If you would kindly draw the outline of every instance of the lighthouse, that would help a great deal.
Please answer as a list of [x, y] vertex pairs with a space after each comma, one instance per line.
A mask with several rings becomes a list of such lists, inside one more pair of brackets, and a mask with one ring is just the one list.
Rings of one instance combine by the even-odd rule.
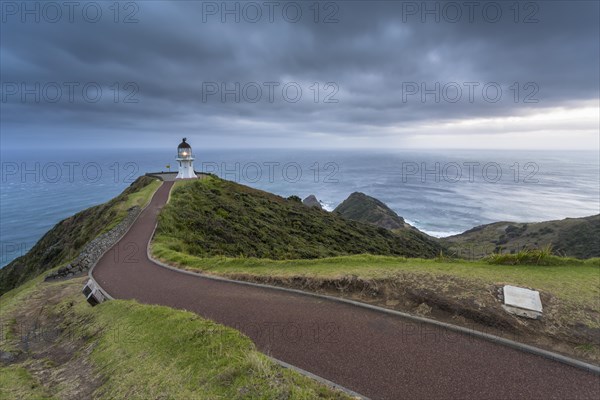
[[192, 149], [190, 145], [186, 142], [187, 138], [183, 138], [181, 142], [178, 147], [178, 152], [176, 160], [178, 161], [179, 165], [179, 170], [176, 179], [193, 179], [197, 178], [194, 170], [193, 163]]

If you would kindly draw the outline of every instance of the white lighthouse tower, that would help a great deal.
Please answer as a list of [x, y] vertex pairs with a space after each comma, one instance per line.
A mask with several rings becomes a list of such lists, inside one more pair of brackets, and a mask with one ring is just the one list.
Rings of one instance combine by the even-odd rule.
[[178, 147], [178, 152], [176, 160], [178, 161], [179, 165], [179, 170], [176, 179], [193, 179], [197, 178], [194, 170], [193, 163], [192, 149], [190, 145], [186, 142], [187, 138], [183, 138], [181, 142]]

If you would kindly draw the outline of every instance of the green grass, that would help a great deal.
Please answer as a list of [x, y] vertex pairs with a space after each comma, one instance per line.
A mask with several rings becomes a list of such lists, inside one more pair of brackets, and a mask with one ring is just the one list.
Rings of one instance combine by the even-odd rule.
[[557, 256], [553, 254], [552, 246], [550, 244], [539, 249], [523, 249], [513, 254], [499, 253], [495, 253], [485, 258], [490, 264], [509, 265], [534, 265], [541, 266], [564, 265], [579, 265], [584, 263], [582, 260], [574, 258]]
[[135, 206], [143, 208], [149, 203], [153, 195], [161, 184], [161, 181], [154, 179], [150, 183], [137, 190], [132, 192], [125, 197], [123, 201], [116, 203], [114, 207], [116, 215], [112, 222], [106, 226], [102, 233], [109, 231], [121, 221], [127, 214], [127, 210]]
[[22, 302], [26, 299], [37, 289], [37, 285], [44, 281], [44, 275], [40, 275], [36, 277], [0, 296], [0, 315], [6, 315], [12, 312], [14, 308], [18, 307]]
[[[224, 276], [244, 274], [290, 278], [294, 276], [321, 278], [336, 278], [351, 275], [366, 279], [389, 278], [405, 272], [416, 274], [431, 274], [439, 276], [458, 277], [490, 284], [510, 284], [530, 287], [551, 293], [567, 301], [589, 306], [600, 312], [600, 259], [581, 260], [554, 256], [552, 248], [548, 246], [537, 250], [524, 250], [516, 254], [496, 254], [484, 260], [468, 261], [447, 257], [443, 251], [438, 251], [433, 259], [408, 258], [395, 256], [362, 254], [306, 259], [299, 257], [288, 259], [254, 256], [252, 252], [227, 252], [203, 251], [194, 247], [204, 245], [207, 238], [202, 236], [206, 225], [226, 223], [219, 219], [219, 214], [228, 215], [227, 219], [238, 220], [240, 214], [255, 218], [254, 214], [239, 209], [231, 202], [246, 203], [249, 197], [278, 197], [214, 178], [176, 184], [170, 204], [160, 215], [159, 232], [152, 244], [153, 255], [165, 261], [186, 268]], [[201, 232], [200, 236], [194, 236], [197, 232], [190, 232], [183, 215], [176, 215], [182, 201], [192, 205], [191, 212], [197, 215], [186, 220]], [[228, 238], [209, 237], [217, 243], [208, 246], [217, 246]], [[257, 227], [268, 231], [270, 227], [251, 219], [252, 224], [257, 223]], [[281, 235], [286, 241], [295, 239], [291, 233], [287, 236]], [[285, 204], [285, 199], [278, 198], [267, 205], [277, 202]], [[180, 234], [167, 234], [175, 231], [175, 227], [180, 227]], [[180, 236], [188, 234], [188, 242]], [[313, 210], [316, 216], [323, 213]], [[259, 209], [259, 205], [251, 203]]]
[[[286, 398], [313, 399], [323, 390], [307, 379], [283, 370], [255, 350], [253, 343], [246, 337], [234, 330], [203, 319], [194, 314], [158, 306], [145, 306], [128, 301], [115, 301], [102, 305], [93, 328], [111, 326], [115, 328], [111, 334], [105, 331], [93, 356], [94, 364], [101, 365], [100, 372], [110, 377], [100, 390], [109, 398], [147, 399], [152, 398], [209, 399], [214, 398]], [[93, 313], [87, 308], [82, 314]]]
[[[15, 325], [17, 321], [14, 314], [25, 301], [38, 290], [38, 286], [43, 280], [43, 276], [39, 276], [6, 293], [0, 297], [0, 331], [3, 335], [0, 338], [0, 351], [14, 352], [18, 351], [17, 343], [15, 343], [15, 337], [11, 329]], [[0, 399], [52, 400], [57, 398], [50, 395], [48, 390], [41, 386], [29, 372], [26, 368], [21, 365], [10, 365], [8, 366], [0, 366]]]
[[[143, 305], [133, 301], [113, 300], [92, 308], [85, 301], [80, 291], [83, 279], [50, 283], [33, 280], [23, 287], [19, 287], [0, 299], [0, 318], [5, 320], [33, 313], [54, 316], [48, 320], [63, 328], [61, 336], [57, 342], [71, 349], [76, 346], [73, 357], [86, 357], [85, 365], [91, 364], [97, 383], [92, 397], [102, 399], [295, 399], [347, 399], [348, 397], [299, 374], [281, 367], [257, 351], [251, 340], [239, 332], [202, 318], [195, 314], [162, 306]], [[67, 371], [68, 376], [59, 375], [60, 366], [52, 359], [46, 361], [48, 375], [54, 384], [44, 386], [28, 372], [29, 359], [18, 364], [0, 368], [0, 391], [2, 399], [62, 397], [73, 384], [72, 371]], [[12, 347], [8, 342], [15, 339], [1, 338], [0, 348], [6, 351]], [[46, 356], [46, 349], [37, 349]], [[92, 347], [91, 354], [83, 350]]]
[[493, 284], [501, 283], [525, 286], [547, 291], [566, 300], [589, 305], [600, 311], [598, 303], [600, 296], [600, 259], [592, 259], [585, 261], [576, 260], [572, 264], [568, 258], [560, 265], [547, 266], [535, 265], [497, 265], [482, 261], [451, 260], [447, 261], [364, 255], [337, 257], [309, 260], [274, 260], [251, 258], [234, 258], [220, 257], [202, 258], [174, 251], [160, 241], [152, 243], [153, 255], [172, 264], [213, 274], [227, 276], [242, 274], [265, 276], [287, 277], [298, 276], [320, 278], [334, 278], [352, 275], [366, 279], [389, 278], [403, 272], [451, 276]]
[[[344, 399], [348, 397], [294, 372], [284, 369], [256, 350], [251, 340], [237, 331], [201, 318], [195, 314], [166, 307], [142, 305], [132, 301], [111, 301], [94, 308], [88, 306], [80, 292], [83, 279], [50, 283], [43, 282], [44, 273], [0, 296], [0, 321], [3, 325], [0, 350], [20, 353], [19, 336], [12, 333], [11, 327], [29, 314], [51, 315], [50, 321], [60, 320], [56, 324], [65, 329], [59, 343], [72, 342], [70, 346], [94, 346], [88, 357], [82, 347], [76, 350], [75, 357], [87, 357], [101, 383], [94, 391], [94, 398], [118, 398], [137, 399], [160, 398], [189, 399], [283, 398], [290, 399]], [[57, 380], [47, 388], [29, 371], [31, 356], [18, 364], [0, 368], [0, 399], [48, 399], [61, 397], [75, 385], [67, 380], [77, 378], [61, 376], [59, 369], [50, 371], [50, 377]], [[72, 216], [79, 230], [99, 225], [98, 212], [111, 222], [101, 231], [106, 231], [119, 222], [131, 206], [145, 206], [161, 182], [155, 180], [135, 185], [115, 200], [93, 209], [91, 214]], [[55, 368], [54, 360], [43, 358], [49, 369]]]
[[0, 367], [0, 399], [39, 400], [50, 400], [55, 398], [48, 395], [45, 389], [39, 385], [25, 368], [16, 366]]
[[366, 253], [384, 255], [434, 257], [442, 247], [436, 242], [416, 232], [410, 231], [395, 233], [367, 224], [348, 220], [335, 213], [330, 213], [306, 206], [299, 202], [210, 176], [203, 179], [175, 186], [171, 193], [170, 200], [159, 215], [157, 238], [173, 250], [201, 256], [253, 257], [275, 259], [308, 259]]

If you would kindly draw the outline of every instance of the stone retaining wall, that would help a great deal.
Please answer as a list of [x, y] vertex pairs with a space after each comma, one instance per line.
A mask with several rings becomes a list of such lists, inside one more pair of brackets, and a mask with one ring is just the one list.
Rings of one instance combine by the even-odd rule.
[[127, 215], [119, 224], [109, 231], [97, 237], [84, 246], [79, 255], [69, 264], [46, 276], [45, 281], [62, 278], [69, 278], [78, 275], [89, 270], [107, 250], [111, 248], [126, 232], [133, 223], [142, 210], [138, 205], [127, 210]]

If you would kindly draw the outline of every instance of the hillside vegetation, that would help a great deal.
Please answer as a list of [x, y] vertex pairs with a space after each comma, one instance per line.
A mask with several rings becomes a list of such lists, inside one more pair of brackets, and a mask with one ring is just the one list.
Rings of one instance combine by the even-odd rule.
[[[597, 342], [600, 311], [599, 259], [582, 260], [552, 255], [548, 248], [522, 251], [507, 255], [496, 254], [478, 261], [468, 261], [451, 256], [432, 239], [409, 226], [391, 230], [373, 225], [383, 213], [391, 217], [383, 204], [359, 193], [350, 196], [352, 201], [341, 209], [345, 217], [339, 212], [329, 213], [301, 204], [298, 198], [287, 199], [216, 178], [178, 184], [173, 189], [170, 202], [160, 214], [157, 234], [152, 244], [152, 254], [162, 261], [183, 269], [235, 279], [339, 296], [431, 318], [505, 337], [594, 362], [600, 361], [600, 346]], [[545, 314], [541, 320], [525, 320], [504, 311], [499, 294], [506, 283], [540, 291]], [[371, 219], [369, 224], [350, 220], [349, 216], [363, 220]]]
[[346, 395], [282, 367], [257, 351], [251, 340], [239, 332], [202, 318], [192, 313], [161, 306], [142, 305], [134, 301], [112, 300], [93, 308], [87, 304], [80, 292], [84, 279], [80, 278], [54, 283], [43, 282], [42, 276], [0, 297], [0, 320], [3, 324], [0, 339], [0, 399], [223, 399], [350, 399]]
[[600, 215], [581, 218], [568, 218], [560, 220], [531, 223], [499, 222], [476, 227], [461, 234], [441, 239], [442, 243], [449, 247], [450, 251], [458, 257], [467, 258], [479, 258], [494, 253], [516, 253], [524, 249], [534, 249], [551, 248], [553, 253], [557, 255], [586, 259], [587, 258], [600, 257]]
[[170, 201], [160, 214], [156, 240], [172, 250], [202, 257], [224, 256], [235, 257], [251, 257], [277, 260], [288, 259], [307, 259], [366, 253], [381, 255], [392, 255], [414, 257], [434, 257], [442, 248], [437, 242], [411, 231], [396, 234], [385, 229], [346, 219], [335, 213], [329, 213], [313, 207], [308, 207], [299, 202], [211, 176], [205, 179], [176, 185], [172, 192]]
[[143, 205], [159, 185], [159, 181], [149, 177], [143, 176], [137, 179], [124, 191], [118, 196], [103, 204], [89, 208], [59, 222], [40, 239], [28, 253], [16, 259], [0, 270], [0, 295], [34, 277], [41, 273], [73, 259], [86, 244], [97, 236], [111, 229], [119, 223], [125, 216], [130, 207]]

